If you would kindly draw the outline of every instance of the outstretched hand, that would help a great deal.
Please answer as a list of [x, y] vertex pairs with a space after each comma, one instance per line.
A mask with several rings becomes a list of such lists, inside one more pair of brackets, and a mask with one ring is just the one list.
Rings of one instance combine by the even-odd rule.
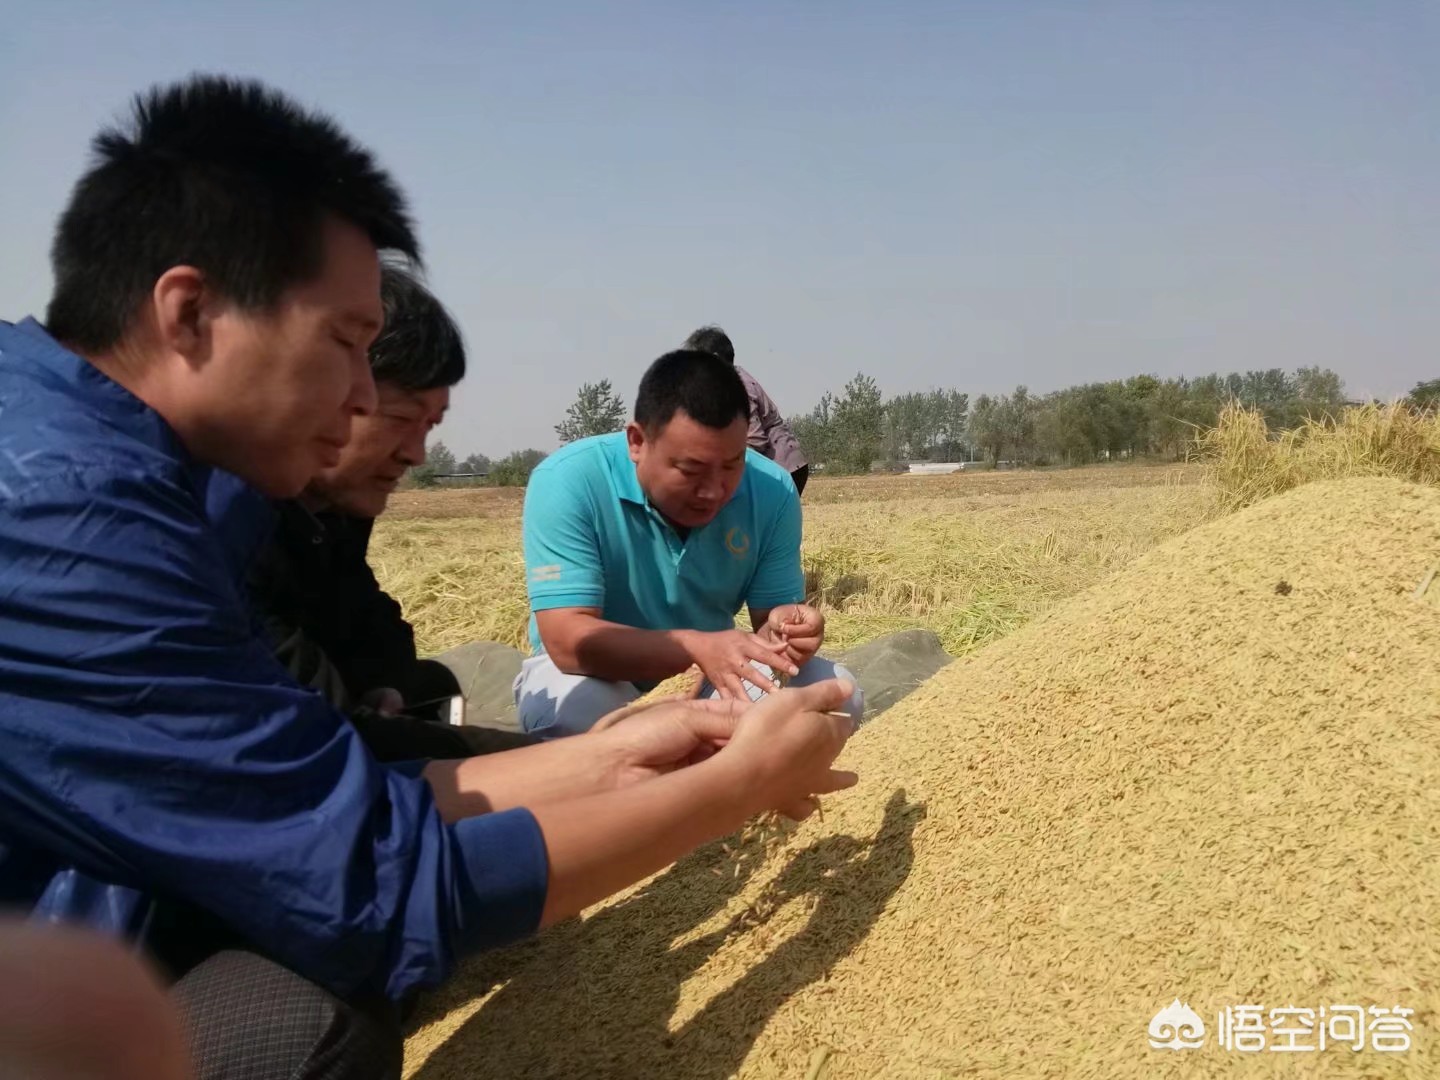
[[604, 717], [582, 739], [592, 740], [596, 751], [612, 755], [616, 763], [616, 785], [621, 786], [668, 773], [711, 757], [729, 741], [742, 714], [750, 704], [748, 700], [672, 697], [649, 703], [628, 706]]
[[854, 720], [836, 710], [847, 701], [855, 688], [846, 680], [829, 680], [771, 695], [741, 713], [722, 755], [738, 763], [754, 788], [754, 811], [775, 810], [797, 821], [808, 817], [817, 808], [814, 797], [852, 787], [859, 781], [856, 773], [831, 768], [855, 728]]
[[815, 796], [850, 788], [858, 781], [856, 773], [830, 768], [855, 728], [852, 718], [837, 711], [854, 691], [848, 680], [831, 680], [777, 692], [752, 705], [748, 700], [671, 698], [624, 708], [601, 719], [584, 739], [594, 739], [593, 749], [615, 760], [615, 786], [624, 786], [665, 774], [719, 755], [737, 777], [737, 789], [747, 792], [750, 813], [773, 810], [800, 821], [815, 811]]
[[762, 634], [733, 630], [695, 634], [689, 645], [691, 658], [721, 698], [748, 701], [749, 696], [743, 684], [747, 681], [766, 693], [772, 693], [780, 688], [776, 682], [764, 674], [753, 662], [763, 664], [773, 671], [791, 675], [798, 674], [798, 668], [788, 656], [785, 643]]

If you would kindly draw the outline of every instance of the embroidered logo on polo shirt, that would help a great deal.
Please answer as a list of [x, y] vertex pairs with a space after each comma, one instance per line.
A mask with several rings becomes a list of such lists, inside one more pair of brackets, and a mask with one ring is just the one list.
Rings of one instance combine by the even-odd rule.
[[729, 530], [725, 536], [725, 543], [728, 550], [736, 557], [743, 557], [750, 549], [750, 538], [744, 531], [737, 527]]
[[532, 569], [531, 576], [532, 583], [551, 583], [561, 581], [562, 567], [558, 564], [538, 566]]

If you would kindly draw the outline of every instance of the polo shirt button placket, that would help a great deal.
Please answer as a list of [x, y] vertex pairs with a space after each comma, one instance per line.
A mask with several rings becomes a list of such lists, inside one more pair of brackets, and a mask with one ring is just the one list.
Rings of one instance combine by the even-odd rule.
[[655, 507], [647, 502], [647, 510], [652, 520], [660, 530], [673, 564], [678, 567], [684, 555], [687, 544], [679, 536], [674, 528]]

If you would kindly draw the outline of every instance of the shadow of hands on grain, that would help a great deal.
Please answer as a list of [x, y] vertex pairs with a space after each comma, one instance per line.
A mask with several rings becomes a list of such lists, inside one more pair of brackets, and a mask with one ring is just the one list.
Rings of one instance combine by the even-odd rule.
[[445, 986], [425, 999], [411, 1030], [500, 987], [504, 987], [430, 1055], [411, 1080], [547, 1075], [564, 1061], [593, 1059], [601, 1047], [614, 1047], [635, 1039], [657, 1040], [666, 1037], [666, 1022], [673, 1011], [681, 984], [705, 958], [693, 944], [676, 949], [673, 944], [716, 915], [746, 884], [763, 860], [758, 849], [730, 850], [724, 842], [714, 842], [683, 859], [634, 894], [585, 919], [571, 919], [551, 927], [534, 940], [469, 959]]
[[[572, 919], [522, 950], [528, 954], [518, 965], [508, 965], [506, 985], [438, 1049], [415, 1074], [415, 1080], [449, 1080], [460, 1077], [542, 1077], [676, 1075], [717, 1080], [735, 1073], [772, 1014], [795, 992], [820, 979], [865, 936], [907, 876], [913, 863], [913, 832], [924, 815], [923, 805], [909, 804], [902, 789], [891, 797], [874, 840], [829, 835], [797, 853], [763, 893], [770, 911], [797, 897], [812, 896], [814, 907], [803, 928], [761, 956], [752, 968], [713, 998], [672, 1035], [670, 1025], [683, 985], [728, 939], [745, 932], [765, 934], [752, 915], [740, 915], [718, 930], [675, 944], [719, 911], [759, 867], [760, 852], [748, 848], [732, 856], [715, 843], [676, 865], [641, 892], [581, 923]], [[717, 888], [716, 871], [729, 882]]]

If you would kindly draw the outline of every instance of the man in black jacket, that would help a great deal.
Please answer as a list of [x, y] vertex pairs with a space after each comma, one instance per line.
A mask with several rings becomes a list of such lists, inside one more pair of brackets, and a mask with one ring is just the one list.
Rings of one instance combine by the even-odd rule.
[[354, 418], [352, 437], [335, 466], [324, 471], [299, 499], [282, 505], [276, 535], [251, 580], [252, 597], [279, 656], [297, 680], [316, 689], [349, 714], [372, 751], [381, 760], [458, 757], [527, 744], [527, 736], [442, 724], [441, 703], [462, 692], [454, 674], [441, 662], [417, 658], [413, 632], [398, 602], [382, 590], [366, 559], [373, 523], [406, 470], [424, 462], [426, 438], [448, 408], [450, 390], [465, 374], [465, 354], [459, 331], [441, 304], [408, 271], [388, 265], [381, 272], [386, 325], [368, 352], [380, 402], [374, 414]]

